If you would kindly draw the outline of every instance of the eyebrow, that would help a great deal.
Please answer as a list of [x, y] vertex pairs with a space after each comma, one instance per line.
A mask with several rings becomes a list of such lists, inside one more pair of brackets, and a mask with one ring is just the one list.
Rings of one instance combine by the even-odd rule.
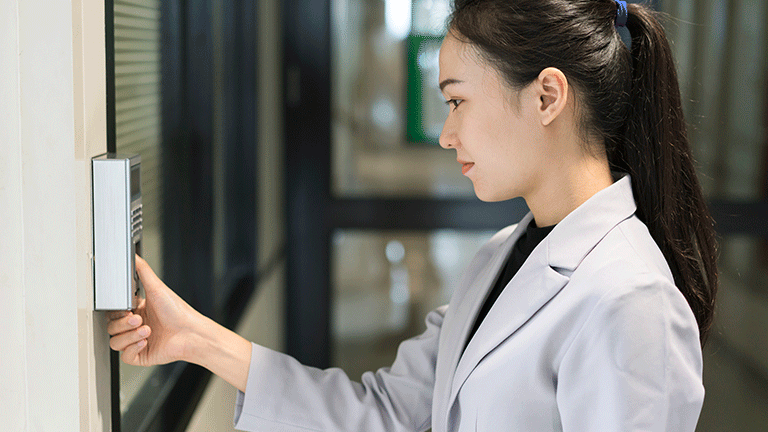
[[441, 93], [447, 85], [456, 84], [463, 83], [463, 81], [455, 79], [450, 78], [445, 80], [443, 80], [439, 85]]

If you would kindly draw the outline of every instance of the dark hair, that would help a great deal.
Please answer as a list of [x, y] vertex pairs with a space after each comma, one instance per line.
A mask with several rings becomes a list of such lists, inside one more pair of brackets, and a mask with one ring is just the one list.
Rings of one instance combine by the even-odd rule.
[[670, 48], [664, 31], [653, 11], [642, 5], [630, 4], [627, 25], [631, 38], [631, 52], [622, 40], [614, 23], [618, 4], [613, 0], [456, 0], [449, 24], [451, 34], [475, 47], [482, 58], [498, 70], [510, 86], [519, 89], [534, 81], [544, 68], [553, 67], [560, 69], [575, 89], [581, 129], [586, 132], [590, 148], [596, 144], [588, 137], [598, 137], [612, 170], [630, 173], [638, 218], [645, 223], [671, 269], [675, 283], [687, 300], [697, 320], [703, 345], [711, 326], [718, 278], [716, 264], [717, 256], [714, 226], [698, 182], [688, 141], [677, 76]]

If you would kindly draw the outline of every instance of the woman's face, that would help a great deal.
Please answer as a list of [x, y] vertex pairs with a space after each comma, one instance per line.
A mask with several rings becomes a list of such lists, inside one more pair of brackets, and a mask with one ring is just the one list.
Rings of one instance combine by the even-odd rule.
[[449, 33], [442, 45], [440, 52], [440, 81], [441, 91], [448, 103], [449, 112], [440, 137], [440, 145], [447, 149], [455, 149], [464, 174], [472, 181], [476, 195], [483, 201], [501, 201], [521, 196], [525, 197], [536, 190], [545, 158], [545, 154], [536, 114], [538, 96], [533, 95], [530, 85], [518, 92], [511, 89], [496, 70], [478, 57], [474, 48], [458, 40]]

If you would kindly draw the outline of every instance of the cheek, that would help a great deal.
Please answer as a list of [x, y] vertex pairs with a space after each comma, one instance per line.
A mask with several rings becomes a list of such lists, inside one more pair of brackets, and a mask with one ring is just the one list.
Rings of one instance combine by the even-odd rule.
[[490, 151], [496, 152], [509, 137], [505, 126], [501, 120], [494, 117], [492, 113], [484, 111], [475, 111], [471, 112], [467, 111], [460, 120], [460, 131], [466, 143], [470, 143], [474, 150], [478, 152], [488, 153]]
[[532, 129], [518, 119], [513, 119], [508, 122], [487, 122], [482, 130], [484, 150], [482, 156], [483, 161], [481, 169], [485, 189], [492, 190], [497, 194], [496, 198], [501, 199], [513, 198], [509, 194], [516, 194], [524, 189], [540, 165], [539, 154], [536, 141], [531, 133]]
[[463, 117], [457, 117], [457, 131], [460, 135], [460, 140], [471, 158], [478, 164], [481, 171], [490, 178], [494, 178], [498, 181], [507, 179], [511, 176], [518, 177], [527, 166], [536, 163], [535, 150], [537, 140], [533, 135], [534, 128], [527, 121], [502, 109], [493, 109], [462, 112]]
[[477, 123], [480, 133], [484, 135], [485, 139], [500, 145], [508, 142], [521, 132], [519, 126], [520, 121], [502, 109], [487, 109], [478, 113], [475, 119]]
[[480, 138], [480, 142], [484, 149], [485, 156], [488, 160], [486, 162], [497, 169], [502, 169], [508, 166], [521, 157], [524, 145], [521, 141], [521, 131], [512, 123], [506, 122], [501, 119], [496, 119], [488, 117], [482, 123], [477, 131]]

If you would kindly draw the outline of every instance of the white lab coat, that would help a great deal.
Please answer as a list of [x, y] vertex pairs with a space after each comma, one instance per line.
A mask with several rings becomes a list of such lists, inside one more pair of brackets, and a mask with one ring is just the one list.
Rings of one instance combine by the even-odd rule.
[[303, 366], [289, 357], [254, 344], [245, 394], [238, 392], [235, 411], [236, 429], [259, 431], [409, 431], [431, 429], [435, 432], [500, 431], [681, 432], [694, 431], [703, 401], [702, 361], [697, 324], [687, 302], [673, 283], [670, 270], [644, 224], [637, 219], [628, 175], [589, 199], [560, 222], [535, 249], [503, 291], [462, 354], [462, 350], [476, 317], [514, 244], [533, 217], [529, 214], [517, 225], [502, 229], [480, 250], [470, 264], [449, 305], [437, 309], [426, 316], [427, 331], [401, 344], [393, 366], [364, 374], [360, 383], [353, 382], [339, 369], [320, 370]]

